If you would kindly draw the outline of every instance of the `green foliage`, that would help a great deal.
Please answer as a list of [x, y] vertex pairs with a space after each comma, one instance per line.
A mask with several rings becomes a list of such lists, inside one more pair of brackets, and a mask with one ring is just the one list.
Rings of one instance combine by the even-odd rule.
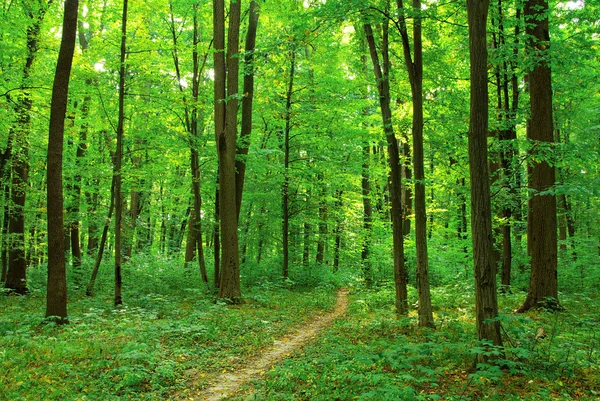
[[39, 288], [37, 269], [31, 273], [32, 294], [28, 297], [4, 296], [0, 298], [3, 312], [0, 318], [0, 369], [5, 373], [0, 380], [0, 400], [15, 401], [37, 398], [49, 400], [68, 399], [104, 399], [117, 400], [140, 399], [163, 400], [186, 388], [190, 381], [197, 381], [201, 387], [209, 378], [271, 345], [273, 340], [320, 311], [331, 308], [334, 298], [331, 288], [308, 292], [292, 291], [285, 288], [263, 286], [246, 289], [245, 304], [234, 307], [215, 302], [212, 293], [192, 283], [200, 283], [198, 272], [185, 270], [172, 261], [140, 258], [129, 262], [124, 272], [128, 303], [120, 309], [113, 309], [111, 299], [112, 287], [105, 278], [99, 280], [95, 298], [88, 298], [72, 292], [70, 300], [70, 325], [64, 326], [48, 323], [40, 324], [44, 294]]
[[[472, 289], [452, 285], [433, 289], [438, 325], [435, 330], [419, 328], [415, 325], [416, 316], [413, 311], [406, 317], [394, 317], [392, 293], [385, 287], [375, 290], [353, 292], [348, 317], [339, 321], [312, 345], [274, 368], [252, 384], [257, 393], [249, 397], [240, 395], [233, 400], [255, 399], [268, 400], [393, 400], [469, 400], [485, 398], [496, 400], [593, 399], [598, 394], [595, 388], [600, 376], [597, 342], [593, 334], [598, 325], [593, 318], [579, 319], [576, 314], [589, 315], [578, 304], [597, 305], [598, 299], [589, 297], [580, 303], [580, 294], [560, 294], [564, 302], [574, 313], [555, 313], [539, 311], [530, 316], [516, 315], [511, 311], [523, 297], [522, 293], [501, 297], [502, 314], [498, 318], [503, 328], [505, 347], [499, 348], [475, 341]], [[489, 361], [479, 364], [472, 374], [467, 373], [474, 365], [476, 356], [487, 356]], [[537, 327], [545, 327], [545, 338], [536, 338]]]

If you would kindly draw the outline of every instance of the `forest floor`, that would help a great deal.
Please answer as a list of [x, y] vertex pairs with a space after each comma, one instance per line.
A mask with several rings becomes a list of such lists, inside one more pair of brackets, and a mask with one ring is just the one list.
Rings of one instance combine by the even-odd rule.
[[[311, 319], [300, 327], [295, 328], [281, 339], [274, 341], [273, 346], [250, 359], [242, 366], [237, 367], [229, 371], [225, 371], [213, 379], [210, 386], [202, 391], [202, 395], [196, 400], [209, 401], [216, 401], [228, 399], [236, 394], [242, 386], [259, 377], [283, 359], [300, 349], [319, 334], [323, 329], [329, 326], [337, 319], [346, 314], [348, 307], [348, 291], [343, 288], [338, 290], [336, 304], [331, 312], [320, 314]], [[244, 392], [245, 396], [251, 396], [252, 390], [247, 387]], [[193, 382], [192, 387], [196, 387], [199, 383]]]

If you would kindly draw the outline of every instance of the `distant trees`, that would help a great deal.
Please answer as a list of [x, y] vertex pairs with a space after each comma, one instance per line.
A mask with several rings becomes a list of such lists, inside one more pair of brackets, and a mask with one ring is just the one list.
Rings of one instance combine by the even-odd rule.
[[[182, 267], [197, 259], [199, 268], [184, 270], [203, 282], [219, 288], [218, 297], [239, 301], [242, 283], [277, 281], [314, 285], [320, 277], [355, 268], [366, 286], [393, 279], [400, 314], [410, 310], [409, 283], [418, 288], [420, 325], [431, 326], [433, 316], [428, 300], [428, 281], [435, 285], [472, 276], [470, 239], [473, 243], [482, 338], [495, 339], [496, 327], [485, 322], [494, 317], [495, 263], [490, 263], [490, 235], [503, 250], [503, 285], [527, 273], [527, 255], [520, 243], [526, 229], [519, 214], [525, 215], [524, 201], [531, 193], [527, 239], [531, 253], [531, 290], [522, 310], [556, 298], [558, 264], [570, 264], [556, 252], [556, 199], [558, 195], [563, 245], [571, 245], [571, 258], [597, 239], [597, 201], [591, 188], [599, 173], [589, 167], [596, 158], [592, 133], [599, 124], [594, 101], [599, 79], [592, 62], [598, 54], [593, 46], [578, 46], [595, 33], [585, 14], [598, 8], [586, 2], [579, 11], [558, 5], [552, 19], [543, 1], [530, 0], [522, 11], [505, 1], [468, 1], [473, 43], [471, 120], [466, 118], [468, 96], [464, 6], [451, 2], [425, 8], [417, 1], [239, 1], [129, 2], [127, 24], [119, 24], [125, 2], [89, 2], [79, 28], [81, 51], [75, 54], [64, 135], [63, 183], [47, 187], [42, 173], [48, 168], [45, 152], [51, 81], [59, 42], [58, 3], [38, 0], [16, 3], [1, 9], [0, 139], [2, 282], [11, 292], [27, 294], [27, 267], [65, 265], [54, 260], [60, 236], [73, 255], [66, 263], [68, 277], [90, 274], [89, 293], [93, 293], [95, 280], [102, 277], [101, 258], [115, 258], [115, 304], [122, 302], [120, 265], [176, 259]], [[60, 208], [42, 197], [46, 190], [55, 191], [63, 185], [64, 235], [49, 233], [42, 223], [45, 214], [55, 219]], [[548, 61], [550, 28], [561, 46], [553, 46], [554, 94]], [[485, 89], [495, 90], [492, 118], [485, 112]], [[471, 167], [467, 161], [467, 127], [470, 123]], [[484, 18], [490, 21], [489, 37], [482, 38]], [[582, 19], [575, 27], [569, 17], [576, 14]], [[111, 44], [125, 42], [119, 51]], [[487, 42], [489, 57], [481, 49]], [[492, 177], [484, 175], [492, 164]], [[528, 87], [531, 95], [519, 97]]]
[[6, 237], [3, 242], [8, 249], [8, 256], [6, 260], [7, 270], [5, 278], [5, 287], [19, 294], [24, 294], [28, 292], [26, 274], [27, 265], [25, 235], [26, 231], [26, 204], [27, 188], [29, 184], [29, 141], [31, 126], [31, 112], [33, 103], [30, 92], [32, 69], [39, 50], [39, 42], [42, 22], [52, 1], [38, 0], [23, 4], [23, 12], [25, 16], [27, 37], [26, 44], [26, 56], [18, 86], [19, 90], [14, 100], [9, 93], [7, 95], [16, 117], [9, 130], [8, 142], [3, 153], [3, 168], [7, 169], [2, 178], [6, 186], [10, 180], [10, 191], [5, 187], [5, 194], [10, 194], [10, 203], [6, 199], [4, 225], [8, 227], [3, 233]]

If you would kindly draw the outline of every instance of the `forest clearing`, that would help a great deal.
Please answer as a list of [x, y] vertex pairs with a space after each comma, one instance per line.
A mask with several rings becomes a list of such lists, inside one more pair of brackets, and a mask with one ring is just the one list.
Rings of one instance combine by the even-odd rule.
[[60, 0], [4, 0], [0, 14], [0, 401], [71, 400], [573, 400], [600, 400], [600, 102], [600, 3], [590, 0], [229, 0]]

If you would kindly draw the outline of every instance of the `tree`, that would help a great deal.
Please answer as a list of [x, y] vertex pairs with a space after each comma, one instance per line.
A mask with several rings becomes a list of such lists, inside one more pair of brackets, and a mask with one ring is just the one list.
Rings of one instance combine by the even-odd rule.
[[396, 311], [399, 315], [408, 313], [407, 290], [407, 282], [404, 258], [403, 227], [401, 196], [401, 168], [398, 143], [394, 133], [390, 103], [389, 68], [390, 64], [389, 57], [388, 20], [383, 23], [382, 42], [382, 64], [380, 62], [371, 24], [364, 24], [363, 28], [365, 33], [377, 83], [383, 128], [387, 143], [389, 172], [389, 192], [391, 200], [391, 214], [393, 237], [394, 271], [394, 276], [396, 292]]
[[59, 323], [67, 323], [67, 290], [65, 260], [64, 232], [62, 167], [63, 155], [64, 125], [67, 107], [69, 84], [77, 31], [78, 0], [65, 0], [64, 14], [61, 44], [57, 63], [53, 88], [50, 115], [48, 149], [47, 186], [48, 244], [48, 274], [47, 295], [46, 318], [51, 318]]
[[225, 52], [225, 16], [223, 0], [215, 0], [213, 4], [214, 59], [215, 81], [214, 85], [215, 129], [219, 167], [219, 197], [218, 195], [221, 242], [221, 266], [220, 273], [219, 298], [229, 299], [233, 302], [237, 302], [241, 296], [240, 281], [238, 238], [238, 227], [235, 171], [237, 124], [239, 56], [238, 55], [241, 1], [232, 0], [229, 9], [229, 23], [227, 52]]
[[236, 196], [238, 220], [241, 208], [246, 168], [246, 159], [248, 154], [252, 129], [252, 124], [254, 89], [254, 55], [259, 17], [259, 5], [255, 0], [251, 0], [250, 4], [248, 25], [245, 43], [243, 82], [242, 115], [240, 135], [236, 161]]
[[420, 326], [434, 326], [429, 284], [427, 238], [427, 220], [425, 186], [423, 139], [423, 128], [424, 124], [423, 109], [423, 69], [422, 34], [422, 19], [418, 15], [421, 11], [421, 0], [413, 0], [413, 9], [416, 14], [413, 30], [414, 60], [412, 55], [405, 21], [403, 0], [397, 0], [397, 8], [401, 14], [399, 26], [403, 46], [405, 63], [411, 87], [413, 110], [412, 130], [413, 142], [413, 166], [415, 183], [414, 196], [415, 220], [416, 253], [417, 257], [417, 283], [419, 298], [418, 310]]
[[[552, 309], [559, 309], [557, 281], [557, 213], [556, 198], [553, 192], [556, 176], [553, 161], [546, 155], [535, 155], [530, 167], [529, 188], [532, 194], [529, 200], [528, 231], [528, 247], [531, 251], [531, 272], [528, 296], [518, 311], [523, 312], [541, 304]], [[528, 137], [535, 148], [547, 153], [554, 139], [551, 70], [547, 59], [550, 46], [548, 15], [548, 3], [544, 0], [530, 0], [525, 4], [524, 15], [526, 26], [526, 33], [530, 39], [528, 46], [531, 55], [534, 59], [534, 65], [528, 76], [530, 99], [530, 116], [528, 130]]]
[[489, 0], [467, 0], [468, 23], [469, 28], [470, 68], [471, 89], [470, 94], [469, 155], [471, 190], [471, 225], [475, 278], [476, 302], [476, 323], [479, 340], [486, 340], [497, 346], [502, 345], [499, 323], [496, 319], [498, 314], [498, 307], [496, 289], [496, 267], [493, 257], [493, 244], [491, 220], [491, 207], [487, 151], [488, 116], [487, 37], [486, 30]]
[[116, 150], [114, 157], [114, 168], [115, 184], [114, 188], [115, 206], [115, 282], [114, 305], [118, 306], [122, 304], [122, 226], [123, 209], [122, 178], [123, 142], [125, 113], [124, 109], [125, 91], [126, 61], [127, 49], [126, 45], [127, 33], [127, 18], [128, 0], [124, 0], [123, 4], [120, 49], [119, 84], [119, 101]]

